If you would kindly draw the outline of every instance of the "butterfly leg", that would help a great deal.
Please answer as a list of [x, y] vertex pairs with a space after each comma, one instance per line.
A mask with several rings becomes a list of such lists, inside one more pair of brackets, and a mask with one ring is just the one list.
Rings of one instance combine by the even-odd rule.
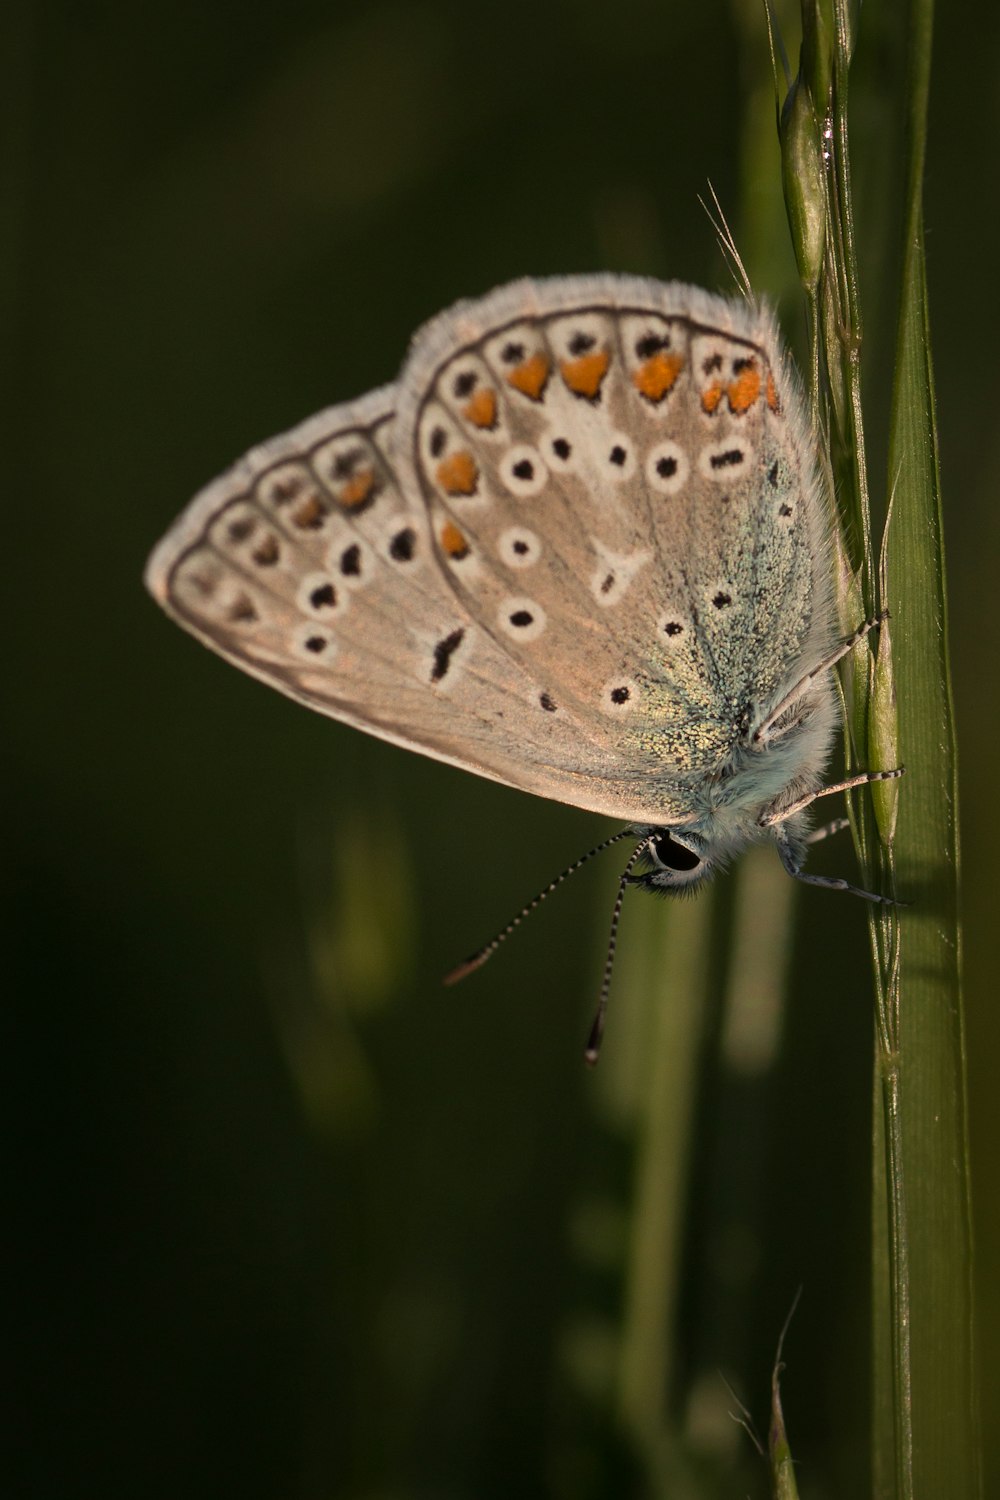
[[785, 822], [811, 805], [820, 798], [874, 782], [899, 778], [905, 773], [905, 767], [899, 767], [884, 771], [864, 771], [828, 786], [821, 787], [810, 792], [788, 805], [783, 805], [761, 817], [759, 826], [763, 828], [772, 827]]
[[848, 637], [842, 641], [808, 673], [795, 683], [785, 696], [772, 710], [765, 721], [754, 732], [752, 739], [754, 746], [763, 746], [771, 738], [774, 726], [782, 717], [806, 692], [815, 680], [831, 669], [874, 629], [890, 616], [888, 610], [884, 610], [877, 615], [866, 620]]
[[811, 846], [839, 833], [849, 827], [850, 821], [848, 817], [841, 817], [809, 832], [805, 838], [805, 843]]
[[[777, 849], [783, 865], [789, 875], [803, 883], [853, 894], [873, 903], [898, 906], [907, 904], [895, 899], [854, 886], [842, 878], [821, 876], [807, 873], [802, 867], [801, 854], [780, 824], [774, 831]], [[818, 830], [821, 838], [836, 826], [831, 824], [828, 829]], [[816, 841], [805, 839], [806, 843]]]

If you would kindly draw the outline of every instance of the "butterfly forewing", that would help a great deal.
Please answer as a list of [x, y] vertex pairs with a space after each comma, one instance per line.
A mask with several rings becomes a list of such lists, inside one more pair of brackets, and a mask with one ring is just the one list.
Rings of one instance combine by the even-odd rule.
[[[428, 516], [423, 503], [407, 503], [384, 451], [393, 409], [393, 392], [386, 389], [350, 406], [332, 409], [255, 451], [198, 496], [152, 555], [146, 577], [153, 594], [182, 625], [240, 668], [325, 714], [511, 785], [590, 806], [578, 772], [582, 729], [567, 712], [540, 703], [545, 689], [470, 613], [451, 586], [430, 544]], [[608, 781], [596, 811], [620, 808], [625, 780], [613, 754], [607, 758]]]

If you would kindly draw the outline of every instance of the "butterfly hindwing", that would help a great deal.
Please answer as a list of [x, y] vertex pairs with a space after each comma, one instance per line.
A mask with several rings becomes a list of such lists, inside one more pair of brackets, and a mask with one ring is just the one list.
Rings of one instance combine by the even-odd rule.
[[604, 761], [622, 752], [633, 772], [635, 801], [655, 800], [676, 817], [691, 787], [723, 763], [749, 710], [778, 696], [829, 643], [828, 527], [814, 492], [812, 449], [768, 314], [685, 286], [603, 276], [517, 284], [445, 314], [420, 334], [401, 378], [400, 410], [393, 438], [403, 482], [424, 495], [435, 547], [461, 598], [508, 641], [518, 660], [548, 674], [549, 689], [582, 725], [580, 770], [600, 778]]
[[153, 554], [146, 576], [153, 593], [178, 621], [237, 666], [313, 708], [390, 740], [512, 785], [631, 821], [673, 825], [689, 821], [755, 708], [775, 700], [825, 648], [830, 617], [827, 523], [817, 500], [810, 441], [767, 314], [675, 283], [601, 276], [516, 283], [445, 313], [418, 333], [397, 385], [323, 413], [253, 452], [198, 496]]

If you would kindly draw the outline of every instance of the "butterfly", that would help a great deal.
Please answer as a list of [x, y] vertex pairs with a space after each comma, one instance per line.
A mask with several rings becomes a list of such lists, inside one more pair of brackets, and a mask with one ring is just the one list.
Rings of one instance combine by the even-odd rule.
[[[626, 885], [669, 890], [697, 885], [753, 841], [771, 839], [790, 876], [879, 900], [887, 899], [805, 871], [809, 806], [820, 795], [902, 772], [862, 773], [825, 788], [821, 780], [838, 720], [831, 668], [883, 617], [865, 620], [847, 640], [839, 639], [833, 584], [834, 518], [818, 476], [816, 446], [799, 387], [769, 312], [747, 299], [726, 299], [690, 286], [624, 276], [586, 275], [519, 281], [450, 308], [417, 333], [395, 384], [326, 410], [253, 450], [191, 502], [148, 560], [146, 585], [171, 617], [231, 663], [313, 709], [391, 742], [511, 786], [620, 820], [635, 846], [620, 881], [616, 920]], [[595, 1060], [603, 1029], [613, 942], [587, 1056]], [[519, 919], [450, 976], [481, 964]]]

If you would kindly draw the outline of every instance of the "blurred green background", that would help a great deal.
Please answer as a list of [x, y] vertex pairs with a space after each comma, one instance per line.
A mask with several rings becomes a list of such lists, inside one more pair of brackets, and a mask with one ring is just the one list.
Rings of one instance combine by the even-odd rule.
[[[737, 1424], [723, 1375], [766, 1431], [768, 1380], [779, 1331], [799, 1285], [805, 1290], [787, 1342], [786, 1411], [804, 1497], [867, 1491], [870, 1009], [863, 910], [820, 891], [796, 893], [796, 941], [780, 1055], [766, 1070], [726, 1072], [718, 1044], [728, 976], [720, 958], [689, 982], [667, 906], [637, 898], [625, 909], [622, 974], [599, 1072], [581, 1066], [618, 861], [581, 875], [478, 976], [444, 991], [439, 977], [606, 829], [599, 820], [465, 777], [308, 714], [211, 657], [162, 617], [140, 588], [144, 555], [193, 492], [253, 443], [394, 376], [412, 330], [446, 304], [519, 274], [609, 268], [729, 286], [699, 195], [714, 183], [758, 287], [779, 299], [790, 337], [801, 340], [801, 310], [781, 218], [765, 33], [756, 4], [548, 3], [475, 9], [446, 0], [422, 3], [64, 4], [8, 5], [0, 25], [5, 522], [8, 548], [3, 916], [12, 1111], [16, 1416], [11, 1495], [49, 1497], [440, 1497], [643, 1495], [650, 1459], [622, 1416], [622, 1326], [629, 1299], [630, 1211], [650, 1159], [635, 1082], [651, 1026], [690, 1016], [684, 1043], [701, 1061], [691, 1099], [675, 1097], [677, 1143], [659, 1165], [679, 1177], [678, 1288], [663, 1343], [674, 1494], [764, 1495], [767, 1477]], [[927, 209], [962, 775], [968, 1022], [982, 1349], [1000, 1334], [995, 916], [998, 459], [991, 445], [1000, 388], [988, 351], [1000, 341], [996, 192], [1000, 13], [965, 1], [941, 8], [933, 82]], [[900, 87], [895, 7], [866, 5], [853, 99], [876, 489], [892, 327], [892, 186], [883, 180]], [[742, 899], [725, 878], [693, 921], [723, 921]], [[838, 840], [816, 866], [851, 874], [850, 846]], [[629, 973], [629, 938], [655, 965]], [[989, 1370], [984, 1409], [997, 1409], [997, 1373]], [[1000, 1478], [992, 1430], [986, 1485]]]

